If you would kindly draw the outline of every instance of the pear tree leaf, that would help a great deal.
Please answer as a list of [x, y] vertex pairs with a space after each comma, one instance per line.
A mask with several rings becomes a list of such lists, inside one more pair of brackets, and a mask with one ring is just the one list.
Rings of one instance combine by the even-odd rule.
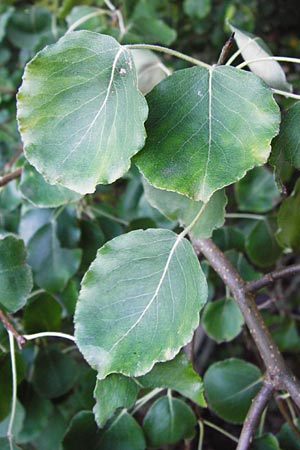
[[10, 6], [0, 14], [0, 42], [2, 42], [6, 32], [6, 27], [8, 22], [14, 11], [14, 7]]
[[280, 207], [277, 218], [278, 226], [278, 230], [276, 236], [277, 240], [281, 247], [289, 249], [295, 251], [299, 251], [300, 247], [300, 235], [299, 231], [300, 223], [300, 217], [299, 213], [300, 203], [300, 177], [296, 182], [293, 193], [288, 198], [284, 199]]
[[170, 444], [175, 443], [181, 439], [187, 439], [192, 438], [195, 432], [196, 418], [192, 410], [185, 402], [180, 399], [172, 397], [168, 395], [160, 398], [156, 400], [148, 411], [143, 422], [143, 428], [145, 432], [146, 438], [151, 448], [160, 448], [165, 444]]
[[32, 277], [31, 270], [26, 261], [27, 255], [23, 240], [11, 234], [6, 235], [0, 235], [0, 304], [6, 308], [9, 312], [16, 312], [24, 306], [27, 300], [28, 295], [32, 288]]
[[211, 408], [218, 416], [227, 421], [235, 423], [243, 423], [249, 408], [252, 400], [258, 391], [261, 385], [262, 377], [259, 369], [255, 366], [240, 359], [235, 358], [231, 358], [226, 360], [212, 364], [206, 372], [204, 378], [204, 384], [206, 396], [208, 403]]
[[203, 19], [210, 13], [211, 9], [211, 0], [185, 0], [183, 6], [185, 13], [192, 18]]
[[145, 231], [137, 230], [120, 236], [105, 244], [98, 252], [96, 258], [83, 278], [81, 290], [75, 313], [75, 336], [78, 347], [89, 364], [98, 370], [98, 378], [104, 378], [109, 374], [115, 372], [130, 376], [140, 376], [150, 371], [155, 363], [172, 359], [179, 351], [182, 346], [189, 342], [199, 321], [199, 312], [207, 298], [207, 286], [205, 278], [197, 258], [190, 243], [181, 236], [167, 230], [153, 229]]
[[268, 267], [272, 265], [276, 262], [280, 255], [282, 251], [276, 240], [275, 236], [276, 226], [276, 222], [270, 218], [263, 220], [259, 220], [252, 229], [247, 237], [246, 242], [246, 247], [247, 253], [251, 261], [255, 264], [261, 267]]
[[23, 82], [18, 94], [18, 117], [19, 127], [24, 144], [25, 156], [50, 184], [60, 184], [74, 191], [82, 194], [94, 192], [97, 183], [110, 183], [121, 177], [130, 167], [130, 159], [143, 146], [145, 137], [144, 124], [148, 110], [146, 101], [138, 90], [135, 70], [131, 54], [112, 37], [87, 31], [69, 32], [56, 43], [43, 49], [27, 64], [23, 77]]
[[[150, 204], [171, 220], [178, 220], [181, 226], [187, 226], [193, 219], [203, 206], [203, 202], [199, 201], [195, 201], [183, 195], [173, 192], [156, 188], [149, 183], [144, 178], [143, 183], [146, 197]], [[225, 208], [227, 201], [227, 199], [223, 190], [219, 190], [213, 194], [202, 214], [189, 233], [195, 238], [207, 238], [211, 236], [214, 229], [220, 227], [224, 224]]]
[[135, 158], [138, 167], [146, 179], [155, 187], [181, 193], [197, 201], [207, 202], [214, 192], [242, 178], [248, 170], [267, 161], [270, 151], [270, 141], [278, 133], [280, 118], [279, 109], [269, 88], [255, 74], [227, 66], [217, 66], [206, 68], [198, 66], [177, 71], [158, 84], [147, 97], [149, 108], [149, 118], [146, 125], [148, 136], [145, 147]]
[[[234, 26], [230, 25], [231, 30], [235, 33], [234, 37], [237, 44], [245, 61], [250, 60], [268, 57], [272, 55], [271, 51], [262, 39], [248, 32], [240, 30]], [[280, 64], [276, 61], [263, 61], [249, 64], [250, 70], [266, 82], [269, 86], [273, 88], [290, 92], [292, 90], [292, 86], [287, 82], [285, 74]]]
[[23, 197], [38, 207], [43, 208], [49, 208], [56, 207], [79, 200], [82, 197], [77, 193], [59, 185], [51, 185], [45, 181], [43, 177], [34, 167], [27, 163], [26, 162], [22, 170], [21, 181], [19, 187]]
[[251, 448], [251, 450], [281, 450], [278, 440], [273, 434], [269, 433], [268, 433], [254, 439]]

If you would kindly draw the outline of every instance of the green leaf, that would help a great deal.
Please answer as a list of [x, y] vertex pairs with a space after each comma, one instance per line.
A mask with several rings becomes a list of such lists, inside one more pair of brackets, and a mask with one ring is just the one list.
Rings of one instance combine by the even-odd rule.
[[202, 325], [205, 331], [210, 337], [218, 342], [229, 341], [233, 340], [241, 331], [244, 321], [244, 320], [239, 308], [234, 299], [230, 298], [223, 298], [206, 305], [201, 320]]
[[2, 213], [7, 214], [7, 212], [10, 212], [14, 210], [21, 204], [22, 200], [21, 196], [17, 188], [15, 179], [14, 181], [13, 179], [10, 183], [0, 189], [0, 214]]
[[14, 11], [14, 8], [12, 7], [8, 7], [4, 12], [0, 14], [0, 41], [1, 43], [4, 37], [5, 36], [7, 23], [12, 15]]
[[159, 58], [155, 53], [148, 50], [132, 50], [132, 54], [135, 66], [136, 66], [138, 81], [138, 85], [139, 89], [144, 95], [151, 91], [155, 85], [156, 85], [166, 77], [166, 69]]
[[19, 186], [20, 190], [24, 197], [36, 206], [44, 208], [56, 207], [76, 201], [80, 199], [80, 195], [68, 189], [58, 185], [57, 186], [51, 185], [45, 181], [41, 174], [38, 173], [33, 167], [26, 163], [23, 168], [20, 185]]
[[70, 390], [74, 385], [76, 381], [78, 372], [77, 368], [77, 364], [74, 359], [70, 355], [61, 353], [61, 352], [53, 348], [46, 347], [42, 350], [40, 350], [35, 360], [33, 379], [33, 384], [37, 392], [43, 397], [50, 399], [60, 397]]
[[213, 235], [213, 239], [217, 246], [221, 248], [222, 251], [226, 251], [229, 250], [234, 249], [240, 252], [244, 252], [244, 236], [241, 230], [232, 226], [226, 226], [221, 228], [214, 231]]
[[196, 419], [194, 414], [190, 407], [180, 399], [174, 398], [168, 395], [160, 398], [154, 402], [154, 403], [148, 411], [144, 419], [143, 426], [149, 446], [155, 448], [159, 448], [165, 444], [170, 444], [175, 443], [181, 439], [187, 439], [192, 437], [195, 432]]
[[145, 450], [146, 446], [142, 430], [136, 421], [125, 411], [123, 411], [111, 420], [103, 430], [98, 430], [92, 413], [88, 411], [81, 411], [73, 418], [65, 436], [63, 442], [63, 450], [81, 450], [85, 448], [92, 450]]
[[[230, 25], [231, 30], [235, 33], [234, 37], [237, 44], [245, 61], [255, 59], [268, 57], [272, 55], [270, 50], [262, 39], [250, 33], [240, 30], [234, 26]], [[281, 90], [288, 91], [292, 91], [292, 86], [287, 82], [285, 73], [280, 65], [277, 61], [263, 61], [249, 64], [250, 70], [265, 81], [270, 87]]]
[[97, 257], [84, 277], [75, 315], [75, 336], [78, 347], [91, 366], [97, 369], [99, 378], [103, 378], [110, 373], [118, 372], [131, 376], [143, 375], [151, 370], [155, 362], [170, 360], [177, 354], [180, 348], [190, 340], [199, 320], [199, 311], [207, 299], [207, 288], [206, 281], [196, 256], [189, 242], [171, 231], [159, 230], [135, 231], [120, 236], [105, 244], [98, 252]]
[[211, 0], [185, 0], [183, 6], [185, 13], [191, 17], [192, 18], [202, 19], [206, 17], [210, 12], [211, 8]]
[[117, 374], [111, 374], [103, 380], [97, 380], [94, 392], [94, 397], [96, 401], [96, 404], [93, 409], [96, 421], [99, 427], [101, 427], [105, 424], [107, 420], [111, 418], [115, 411], [117, 409], [121, 407], [129, 409], [134, 404], [140, 387], [133, 379]]
[[[66, 21], [69, 28], [73, 24], [87, 15], [99, 12], [98, 8], [85, 5], [75, 6], [67, 16]], [[105, 19], [104, 15], [99, 14], [86, 20], [80, 25], [75, 28], [78, 30], [83, 29], [87, 30], [100, 32], [101, 30], [105, 28]]]
[[183, 352], [181, 352], [172, 360], [167, 362], [155, 364], [152, 370], [144, 376], [136, 378], [143, 387], [153, 388], [158, 387], [163, 387], [171, 389], [190, 399], [200, 406], [205, 407], [206, 403], [203, 394], [203, 385], [201, 377], [194, 371], [191, 363]]
[[279, 246], [275, 238], [276, 224], [274, 220], [265, 218], [267, 219], [258, 221], [254, 227], [253, 227], [246, 240], [246, 247], [247, 253], [252, 262], [257, 265], [261, 267], [267, 267], [272, 265], [276, 262], [282, 251]]
[[230, 250], [225, 252], [225, 254], [238, 271], [240, 273], [241, 277], [248, 281], [258, 278], [261, 275], [260, 272], [256, 271], [253, 267], [247, 260], [242, 253], [240, 253], [234, 250]]
[[[21, 403], [17, 400], [12, 432], [12, 436], [17, 436], [22, 428], [25, 416], [25, 412], [24, 408]], [[4, 438], [7, 434], [10, 420], [11, 416], [11, 412], [5, 419], [0, 422], [0, 438]], [[0, 447], [1, 449], [2, 450], [2, 447]]]
[[19, 127], [24, 144], [25, 155], [29, 161], [45, 178], [51, 184], [60, 184], [74, 191], [82, 194], [93, 192], [97, 183], [110, 183], [121, 177], [130, 167], [130, 159], [144, 144], [145, 134], [143, 124], [147, 116], [148, 109], [145, 99], [138, 91], [135, 70], [130, 53], [111, 37], [87, 31], [80, 31], [67, 34], [55, 44], [44, 49], [27, 65], [23, 78], [23, 82], [18, 95], [18, 115]]
[[255, 366], [239, 359], [233, 358], [212, 364], [207, 371], [204, 377], [204, 385], [207, 399], [210, 407], [218, 416], [227, 421], [235, 423], [243, 423], [249, 408], [252, 400], [260, 388], [262, 378], [259, 369]]
[[34, 273], [35, 282], [41, 287], [50, 292], [62, 291], [71, 277], [76, 273], [80, 265], [81, 253], [81, 249], [66, 249], [61, 247], [56, 235], [56, 228], [55, 223], [50, 222], [37, 231], [30, 240], [28, 244], [29, 262]]
[[[284, 450], [300, 450], [300, 444], [299, 440], [295, 435], [293, 431], [288, 424], [289, 423], [285, 423], [281, 428], [279, 433], [277, 434], [280, 444]], [[295, 424], [300, 433], [300, 423], [299, 419], [297, 419]]]
[[[54, 408], [53, 411], [46, 424], [39, 435], [34, 439], [33, 444], [37, 449], [42, 450], [62, 450], [61, 444], [64, 434], [66, 430], [68, 421], [62, 414], [58, 408]], [[47, 437], [45, 440], [45, 436]]]
[[[273, 434], [269, 433], [254, 439], [251, 448], [251, 450], [281, 450], [277, 439]], [[287, 450], [286, 447], [285, 450]]]
[[[177, 193], [155, 188], [144, 179], [144, 188], [146, 197], [150, 204], [171, 220], [178, 220], [181, 226], [186, 226], [190, 224], [203, 206], [203, 202], [191, 200], [187, 197]], [[207, 238], [211, 236], [213, 230], [220, 227], [224, 224], [225, 207], [227, 202], [227, 199], [223, 190], [221, 190], [214, 193], [202, 214], [189, 233], [195, 238]]]
[[247, 171], [255, 166], [264, 164], [268, 158], [271, 140], [278, 132], [280, 117], [278, 107], [273, 98], [271, 92], [259, 78], [250, 73], [226, 66], [218, 66], [208, 69], [199, 66], [177, 71], [157, 85], [147, 97], [149, 108], [149, 118], [147, 122], [148, 137], [145, 148], [135, 158], [139, 168], [148, 181], [156, 187], [178, 192], [198, 201], [207, 202], [215, 191], [236, 181], [243, 177]]
[[[10, 413], [11, 408], [12, 392], [11, 362], [9, 354], [0, 354], [0, 390], [1, 394], [0, 411], [0, 421], [3, 421]], [[17, 382], [20, 383], [23, 379], [25, 375], [25, 364], [23, 359], [18, 352], [16, 354]]]
[[283, 201], [280, 207], [277, 218], [278, 226], [278, 231], [276, 235], [279, 244], [283, 247], [297, 252], [300, 248], [300, 232], [299, 234], [300, 220], [299, 210], [300, 206], [300, 177], [295, 184], [294, 190], [290, 196]]
[[288, 162], [295, 167], [299, 169], [300, 167], [300, 132], [299, 128], [300, 110], [300, 102], [298, 101], [291, 107], [283, 117], [280, 127], [280, 132], [278, 137], [274, 141], [273, 148], [271, 156], [271, 164], [277, 166], [281, 164], [282, 159]]
[[32, 287], [32, 277], [30, 268], [26, 262], [26, 250], [23, 241], [15, 236], [10, 234], [6, 235], [0, 237], [0, 304], [6, 308], [9, 312], [15, 312], [22, 308], [25, 304]]
[[21, 448], [14, 443], [14, 442], [7, 438], [0, 438], [0, 446], [1, 450], [21, 450]]
[[266, 167], [258, 167], [246, 173], [248, 174], [234, 186], [235, 190], [235, 195], [238, 205], [239, 210], [244, 211], [256, 212], [257, 213], [266, 212], [274, 208], [279, 199], [280, 194], [273, 175]]
[[62, 309], [60, 305], [55, 298], [46, 293], [44, 293], [36, 297], [33, 301], [31, 301], [27, 306], [24, 313], [24, 326], [28, 334], [29, 333], [33, 333], [45, 331], [56, 331], [60, 329], [61, 321]]

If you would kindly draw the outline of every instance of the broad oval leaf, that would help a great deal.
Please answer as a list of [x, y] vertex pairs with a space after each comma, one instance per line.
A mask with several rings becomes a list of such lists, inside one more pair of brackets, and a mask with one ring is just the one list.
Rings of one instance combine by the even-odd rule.
[[143, 375], [151, 370], [155, 362], [170, 360], [178, 353], [179, 349], [189, 341], [199, 321], [199, 311], [207, 299], [207, 284], [199, 263], [190, 243], [181, 236], [169, 231], [159, 230], [135, 231], [120, 236], [105, 244], [98, 252], [96, 259], [91, 265], [83, 280], [75, 315], [75, 336], [78, 347], [89, 364], [98, 370], [98, 378], [105, 378], [109, 373], [118, 372], [131, 376]]
[[135, 159], [140, 170], [148, 181], [156, 187], [184, 194], [193, 199], [207, 202], [215, 191], [242, 178], [248, 170], [255, 166], [264, 164], [269, 156], [271, 139], [277, 134], [280, 120], [279, 109], [272, 96], [270, 89], [254, 74], [227, 66], [217, 66], [209, 69], [197, 67], [177, 71], [155, 87], [147, 97], [149, 106], [149, 118], [147, 122], [148, 139], [144, 148]]
[[111, 183], [121, 176], [129, 169], [130, 159], [143, 146], [145, 137], [144, 124], [148, 110], [146, 101], [137, 88], [136, 73], [130, 53], [112, 37], [87, 31], [80, 31], [67, 34], [55, 44], [45, 48], [26, 66], [22, 85], [18, 94], [18, 117], [19, 127], [24, 144], [24, 151], [28, 160], [45, 178], [51, 184], [60, 184], [76, 192], [83, 194], [93, 192], [97, 183]]
[[[231, 30], [235, 33], [234, 37], [236, 42], [245, 61], [268, 57], [272, 55], [270, 50], [262, 39], [248, 32], [240, 30], [234, 26], [230, 25]], [[285, 74], [280, 64], [276, 61], [262, 61], [260, 62], [252, 63], [248, 65], [251, 71], [264, 80], [270, 87], [281, 90], [290, 91], [292, 90], [291, 85], [287, 82]]]
[[211, 365], [205, 374], [204, 379], [204, 386], [208, 403], [212, 410], [220, 417], [227, 421], [235, 423], [242, 423], [246, 416], [248, 410], [255, 395], [258, 391], [261, 385], [262, 376], [258, 368], [255, 366], [237, 358], [231, 358]]
[[76, 201], [78, 201], [81, 197], [79, 194], [64, 187], [59, 185], [55, 186], [47, 183], [40, 173], [37, 172], [35, 168], [27, 163], [25, 163], [22, 172], [19, 188], [24, 197], [36, 206], [46, 208], [56, 207]]
[[296, 251], [300, 251], [300, 235], [299, 231], [300, 217], [299, 213], [300, 203], [300, 178], [298, 178], [293, 191], [291, 195], [283, 201], [280, 207], [277, 218], [278, 226], [278, 230], [276, 236], [277, 240], [281, 247], [291, 250]]
[[2, 236], [0, 234], [0, 304], [6, 308], [9, 312], [15, 312], [24, 306], [27, 300], [27, 297], [31, 290], [32, 286], [32, 276], [30, 268], [26, 262], [26, 250], [23, 241], [15, 236], [10, 234]]
[[[171, 220], [177, 220], [183, 226], [188, 226], [203, 206], [203, 202], [199, 201], [195, 201], [183, 195], [173, 192], [156, 188], [144, 180], [143, 183], [146, 197], [150, 204]], [[225, 207], [227, 203], [227, 199], [223, 190], [219, 190], [213, 194], [205, 209], [191, 230], [189, 234], [196, 238], [206, 238], [211, 237], [213, 230], [224, 225]]]

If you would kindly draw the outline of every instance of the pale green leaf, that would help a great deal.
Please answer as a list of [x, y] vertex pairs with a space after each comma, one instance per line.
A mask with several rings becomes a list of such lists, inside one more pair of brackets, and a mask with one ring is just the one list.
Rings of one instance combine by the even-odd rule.
[[[160, 189], [154, 187], [144, 179], [143, 183], [146, 197], [150, 204], [171, 220], [178, 220], [181, 226], [188, 226], [203, 206], [203, 202], [199, 201], [195, 201], [183, 195], [178, 194], [178, 193]], [[213, 194], [205, 209], [189, 233], [195, 238], [207, 238], [211, 236], [214, 229], [221, 227], [224, 223], [225, 208], [227, 201], [227, 199], [223, 190], [219, 190]]]
[[167, 68], [165, 68], [158, 56], [155, 53], [148, 50], [132, 50], [132, 54], [134, 62], [136, 67], [138, 80], [138, 86], [140, 91], [144, 94], [146, 94], [152, 90], [154, 86], [164, 79], [166, 75]]
[[75, 315], [75, 334], [77, 345], [89, 364], [98, 370], [98, 377], [103, 378], [110, 373], [118, 372], [131, 376], [138, 376], [149, 372], [155, 363], [172, 359], [178, 352], [180, 348], [190, 340], [199, 320], [199, 312], [207, 297], [207, 288], [206, 281], [196, 256], [189, 242], [171, 231], [156, 229], [144, 231], [135, 231], [120, 236], [105, 244], [98, 252], [97, 257], [84, 277]]
[[130, 53], [112, 37], [87, 31], [77, 31], [65, 35], [56, 44], [46, 47], [26, 66], [21, 87], [18, 96], [18, 115], [19, 127], [24, 144], [25, 155], [29, 161], [45, 178], [51, 184], [59, 184], [82, 194], [93, 192], [97, 183], [111, 183], [121, 176], [129, 169], [130, 159], [143, 146], [145, 137], [144, 124], [148, 110], [145, 98], [138, 92], [135, 70]]
[[[231, 30], [235, 33], [234, 37], [237, 44], [245, 61], [268, 57], [272, 55], [270, 50], [262, 39], [248, 32], [240, 30], [234, 26], [230, 25]], [[251, 71], [264, 80], [270, 87], [281, 90], [290, 91], [292, 90], [292, 86], [287, 82], [285, 73], [280, 65], [277, 61], [263, 61], [252, 63], [248, 65]]]
[[147, 413], [144, 420], [143, 425], [147, 440], [151, 448], [161, 448], [162, 445], [175, 443], [181, 439], [185, 438], [186, 439], [193, 437], [195, 432], [196, 418], [190, 407], [180, 399], [174, 398], [170, 396], [164, 396], [155, 401]]
[[36, 206], [48, 208], [56, 207], [79, 200], [82, 197], [77, 193], [59, 185], [54, 186], [47, 183], [40, 173], [37, 172], [34, 167], [27, 163], [24, 164], [19, 188], [24, 197]]
[[280, 119], [279, 109], [272, 96], [270, 89], [254, 74], [227, 66], [215, 66], [209, 69], [197, 67], [177, 71], [157, 85], [147, 97], [150, 113], [147, 123], [148, 138], [145, 147], [136, 158], [137, 165], [147, 180], [156, 187], [178, 192], [196, 200], [207, 202], [215, 191], [242, 178], [249, 169], [265, 163], [270, 151], [270, 142], [278, 131]]
[[6, 235], [0, 237], [0, 304], [6, 308], [9, 312], [15, 312], [24, 306], [32, 287], [32, 277], [30, 268], [26, 262], [26, 250], [23, 241], [15, 236], [10, 234]]

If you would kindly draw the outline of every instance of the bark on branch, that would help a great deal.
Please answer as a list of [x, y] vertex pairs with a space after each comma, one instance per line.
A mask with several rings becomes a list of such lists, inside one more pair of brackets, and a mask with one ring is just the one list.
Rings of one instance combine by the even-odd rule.
[[22, 171], [22, 167], [19, 167], [14, 171], [6, 175], [1, 178], [0, 179], [0, 187], [1, 187], [7, 184], [14, 179], [18, 178], [21, 175]]
[[253, 292], [258, 290], [270, 284], [279, 279], [280, 279], [292, 276], [296, 274], [300, 274], [300, 264], [296, 264], [288, 267], [285, 267], [266, 274], [261, 277], [257, 279], [252, 280], [246, 283], [245, 288], [246, 292]]

